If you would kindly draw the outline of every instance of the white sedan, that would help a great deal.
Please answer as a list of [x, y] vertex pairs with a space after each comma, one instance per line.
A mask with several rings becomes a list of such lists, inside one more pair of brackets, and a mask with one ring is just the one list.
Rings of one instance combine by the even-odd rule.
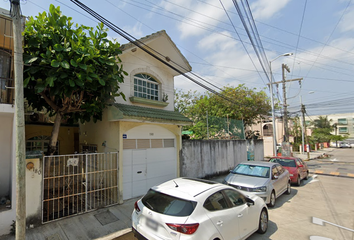
[[257, 231], [262, 234], [266, 232], [268, 227], [268, 211], [267, 207], [262, 199], [255, 195], [246, 196], [232, 187], [222, 184], [206, 180], [187, 178], [177, 178], [153, 187], [152, 187], [142, 199], [138, 200], [135, 204], [132, 216], [132, 228], [135, 236], [139, 239], [147, 239], [151, 240], [158, 239], [185, 240], [189, 239], [202, 240], [228, 240], [245, 239]]

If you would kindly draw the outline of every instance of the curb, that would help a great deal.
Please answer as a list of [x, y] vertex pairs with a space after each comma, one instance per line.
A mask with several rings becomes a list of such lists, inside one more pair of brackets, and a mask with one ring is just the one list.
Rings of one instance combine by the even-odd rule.
[[312, 174], [321, 175], [335, 177], [348, 178], [352, 178], [352, 179], [354, 178], [354, 174], [349, 173], [347, 173], [351, 175], [343, 175], [332, 173], [334, 174], [321, 172], [315, 171], [310, 171], [308, 172]]
[[131, 228], [128, 228], [121, 230], [117, 232], [115, 232], [111, 234], [98, 238], [94, 239], [97, 240], [111, 240], [115, 238], [119, 237], [131, 232], [132, 231]]

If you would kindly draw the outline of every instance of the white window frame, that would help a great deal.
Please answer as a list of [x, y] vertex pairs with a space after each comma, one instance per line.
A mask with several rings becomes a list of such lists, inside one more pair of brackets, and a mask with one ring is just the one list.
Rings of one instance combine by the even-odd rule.
[[160, 97], [160, 86], [159, 82], [149, 75], [144, 73], [139, 73], [134, 75], [133, 81], [134, 93], [134, 97], [138, 97], [147, 99], [152, 100], [159, 101]]

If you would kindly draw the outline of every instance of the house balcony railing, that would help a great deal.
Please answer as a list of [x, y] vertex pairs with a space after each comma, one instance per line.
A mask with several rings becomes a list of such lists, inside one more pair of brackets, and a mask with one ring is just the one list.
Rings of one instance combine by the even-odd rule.
[[0, 77], [0, 104], [13, 104], [14, 102], [14, 80], [10, 78], [6, 78]]

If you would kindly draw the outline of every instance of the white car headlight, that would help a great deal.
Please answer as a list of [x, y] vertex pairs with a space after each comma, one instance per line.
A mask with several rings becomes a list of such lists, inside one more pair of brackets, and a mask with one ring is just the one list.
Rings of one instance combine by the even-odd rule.
[[262, 187], [253, 188], [253, 192], [266, 192], [267, 190], [267, 186], [260, 186]]

